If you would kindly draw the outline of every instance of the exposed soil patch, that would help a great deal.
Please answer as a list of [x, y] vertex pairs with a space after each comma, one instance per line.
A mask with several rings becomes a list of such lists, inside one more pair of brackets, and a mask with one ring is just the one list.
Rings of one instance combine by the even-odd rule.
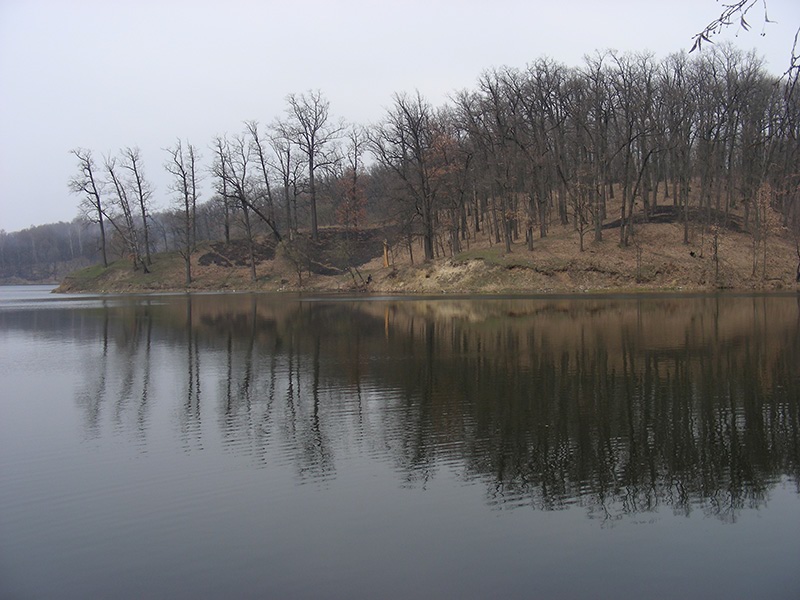
[[[338, 275], [363, 265], [382, 254], [384, 234], [383, 229], [373, 229], [362, 231], [352, 231], [336, 228], [319, 229], [318, 241], [314, 241], [302, 234], [293, 243], [294, 259], [301, 263], [311, 273], [322, 275]], [[210, 244], [211, 250], [198, 257], [198, 263], [203, 266], [236, 267], [249, 266], [250, 262], [249, 248], [245, 240], [233, 240], [229, 243], [217, 242]], [[264, 261], [272, 261], [275, 257], [275, 245], [268, 241], [261, 240], [254, 243], [254, 257], [257, 265]]]
[[383, 242], [386, 232], [382, 229], [372, 229], [361, 231], [354, 231], [337, 228], [319, 229], [317, 243], [307, 238], [302, 246], [308, 262], [308, 270], [312, 273], [320, 275], [336, 275], [344, 273], [351, 269], [363, 266], [383, 253]]
[[[690, 207], [689, 212], [689, 223], [702, 223], [715, 224], [735, 232], [744, 232], [743, 220], [740, 215], [713, 209]], [[659, 205], [652, 208], [647, 214], [641, 213], [635, 214], [632, 219], [634, 224], [659, 224], [682, 223], [684, 218], [683, 208], [673, 205]], [[621, 218], [603, 223], [603, 230], [618, 229], [621, 224]]]
[[[211, 244], [211, 251], [205, 253], [199, 257], [198, 263], [203, 266], [215, 265], [223, 267], [246, 266], [250, 265], [250, 252], [246, 240], [232, 240], [228, 243], [216, 242]], [[275, 258], [275, 246], [265, 241], [255, 241], [253, 248], [253, 252], [256, 264]]]

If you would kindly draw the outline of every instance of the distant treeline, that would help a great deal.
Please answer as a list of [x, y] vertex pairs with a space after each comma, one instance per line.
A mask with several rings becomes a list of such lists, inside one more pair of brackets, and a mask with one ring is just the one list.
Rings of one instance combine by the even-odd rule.
[[[80, 217], [70, 222], [60, 222], [31, 227], [15, 232], [0, 231], [0, 283], [58, 282], [71, 271], [101, 262], [101, 238], [98, 224]], [[149, 242], [152, 253], [174, 250], [177, 242], [171, 226], [171, 214], [166, 210], [148, 214], [148, 224], [155, 234]], [[221, 239], [223, 229], [215, 224], [220, 217], [219, 208], [213, 203], [207, 202], [197, 207], [197, 219], [198, 241]], [[113, 260], [127, 256], [127, 250], [124, 241], [117, 235], [111, 235], [107, 242], [109, 255]], [[143, 229], [141, 221], [136, 221], [136, 228]]]
[[70, 271], [97, 261], [99, 254], [99, 247], [94, 229], [76, 220], [70, 223], [61, 222], [32, 227], [16, 232], [9, 233], [0, 229], [0, 283], [16, 283], [40, 281], [54, 282]]

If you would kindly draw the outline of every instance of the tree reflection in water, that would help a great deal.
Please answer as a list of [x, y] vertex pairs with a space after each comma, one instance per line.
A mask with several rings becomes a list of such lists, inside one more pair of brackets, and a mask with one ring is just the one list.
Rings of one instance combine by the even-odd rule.
[[[221, 445], [229, 452], [250, 457], [255, 465], [291, 465], [300, 481], [327, 482], [344, 462], [355, 456], [381, 460], [397, 472], [403, 485], [423, 486], [441, 470], [486, 486], [488, 504], [502, 509], [525, 505], [548, 511], [580, 504], [593, 516], [608, 520], [665, 506], [684, 513], [699, 509], [724, 519], [735, 519], [739, 509], [765, 504], [771, 487], [785, 478], [797, 485], [800, 454], [800, 309], [794, 297], [691, 297], [469, 300], [302, 301], [288, 296], [173, 296], [157, 306], [147, 302], [108, 308], [95, 314], [98, 343], [78, 397], [85, 414], [87, 433], [97, 435], [100, 405], [116, 401], [122, 414], [127, 399], [139, 393], [138, 426], [143, 438], [149, 404], [167, 401], [165, 390], [154, 391], [154, 347], [163, 361], [184, 363], [179, 431], [188, 450], [204, 446], [201, 416], [216, 412]], [[109, 370], [117, 369], [120, 387], [112, 390], [106, 381]]]

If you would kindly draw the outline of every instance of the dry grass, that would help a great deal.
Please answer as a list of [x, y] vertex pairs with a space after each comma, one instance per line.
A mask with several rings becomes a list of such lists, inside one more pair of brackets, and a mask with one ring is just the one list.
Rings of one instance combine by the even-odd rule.
[[[199, 259], [214, 249], [210, 245], [199, 250], [193, 261], [193, 282], [189, 290], [248, 290], [279, 291], [308, 290], [338, 292], [359, 290], [380, 293], [568, 293], [577, 292], [668, 291], [755, 290], [797, 289], [795, 274], [798, 261], [793, 238], [786, 229], [775, 229], [768, 239], [766, 277], [762, 277], [761, 265], [753, 275], [753, 238], [738, 227], [719, 230], [716, 262], [712, 234], [697, 224], [690, 227], [690, 244], [683, 244], [683, 225], [677, 222], [637, 223], [632, 244], [621, 248], [618, 228], [603, 229], [603, 241], [593, 242], [593, 231], [585, 235], [585, 251], [579, 251], [579, 234], [570, 226], [553, 225], [545, 238], [537, 238], [530, 252], [522, 240], [515, 241], [509, 254], [484, 231], [463, 242], [467, 249], [453, 256], [446, 248], [445, 255], [421, 265], [418, 259], [423, 253], [420, 244], [414, 248], [416, 263], [412, 265], [406, 249], [394, 248], [390, 267], [383, 267], [383, 233], [378, 231], [360, 236], [358, 267], [333, 274], [313, 273], [314, 269], [299, 269], [289, 252], [280, 246], [256, 263], [256, 281], [252, 281], [249, 266], [233, 260], [227, 265]], [[62, 283], [62, 291], [147, 291], [185, 290], [183, 260], [175, 254], [157, 256], [152, 274], [133, 273], [127, 263], [116, 263], [105, 270], [95, 267], [75, 273]], [[325, 260], [330, 261], [328, 249]]]
[[386, 291], [430, 293], [475, 292], [493, 293], [514, 292], [546, 293], [559, 292], [671, 290], [676, 291], [705, 291], [717, 289], [753, 290], [758, 289], [794, 289], [797, 260], [794, 244], [787, 231], [776, 232], [769, 238], [766, 278], [762, 279], [761, 269], [753, 276], [752, 238], [749, 234], [728, 230], [720, 232], [718, 240], [718, 267], [714, 259], [712, 236], [693, 226], [688, 246], [683, 243], [683, 225], [678, 223], [653, 223], [637, 226], [634, 243], [626, 247], [619, 246], [619, 229], [604, 229], [604, 240], [599, 242], [585, 240], [585, 252], [579, 250], [578, 234], [569, 227], [554, 226], [546, 238], [536, 240], [532, 252], [522, 243], [513, 244], [511, 254], [503, 253], [503, 247], [484, 240], [474, 240], [468, 251], [424, 265], [412, 266], [406, 261], [397, 261], [395, 273], [383, 274], [379, 268], [373, 276], [377, 288]]

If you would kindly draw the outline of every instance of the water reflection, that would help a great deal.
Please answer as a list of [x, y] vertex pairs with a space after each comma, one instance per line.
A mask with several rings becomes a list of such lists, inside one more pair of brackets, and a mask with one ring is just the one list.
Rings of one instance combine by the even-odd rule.
[[183, 327], [185, 337], [184, 346], [184, 361], [186, 377], [183, 383], [183, 392], [181, 396], [183, 401], [180, 422], [181, 439], [184, 447], [187, 451], [193, 449], [201, 450], [203, 448], [202, 431], [201, 403], [200, 354], [198, 346], [198, 335], [193, 325], [193, 301], [191, 296], [187, 296], [184, 303], [185, 307], [185, 319]]
[[[552, 300], [309, 301], [253, 295], [177, 297], [122, 303], [67, 317], [85, 341], [86, 368], [75, 396], [82, 412], [86, 437], [133, 432], [146, 450], [153, 404], [173, 403], [182, 448], [193, 453], [214, 444], [259, 466], [289, 466], [299, 481], [326, 485], [344, 460], [374, 458], [393, 468], [403, 486], [423, 487], [442, 470], [485, 487], [487, 504], [497, 508], [528, 506], [547, 511], [582, 504], [591, 516], [606, 520], [668, 506], [682, 514], [697, 510], [731, 521], [741, 509], [765, 505], [771, 488], [780, 480], [800, 481], [800, 308], [795, 297], [724, 297]], [[103, 431], [102, 412], [109, 412], [112, 432]]]

